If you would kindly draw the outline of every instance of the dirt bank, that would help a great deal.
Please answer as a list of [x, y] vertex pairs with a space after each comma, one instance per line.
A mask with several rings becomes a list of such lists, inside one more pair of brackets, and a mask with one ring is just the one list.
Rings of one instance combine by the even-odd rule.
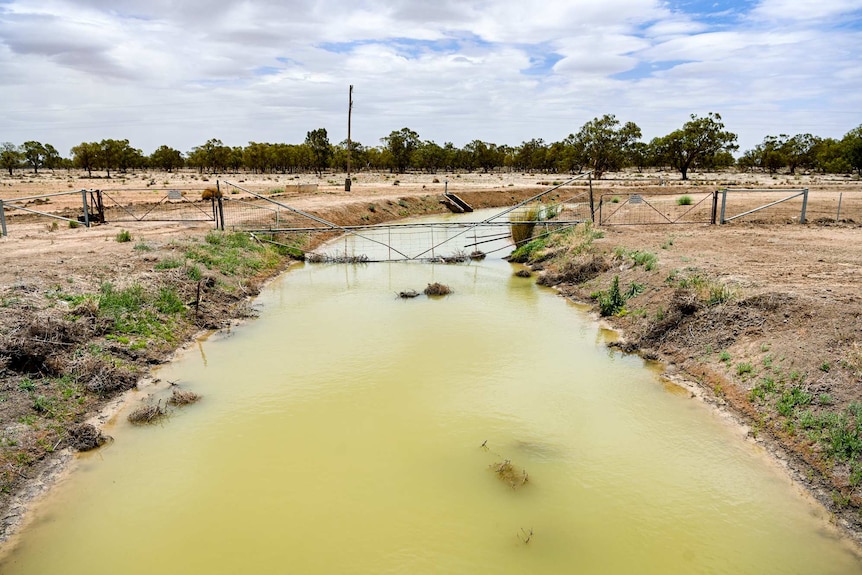
[[[599, 306], [595, 294], [609, 291], [615, 276], [624, 291], [636, 286], [621, 312], [607, 318], [624, 336], [622, 347], [667, 362], [671, 375], [695, 381], [710, 401], [744, 419], [756, 437], [784, 455], [792, 470], [856, 534], [861, 533], [857, 512], [861, 499], [854, 447], [837, 452], [824, 438], [829, 414], [845, 418], [847, 430], [856, 424], [853, 404], [862, 401], [862, 300], [858, 290], [862, 270], [862, 228], [853, 223], [777, 224], [606, 226], [587, 250], [556, 260], [550, 254], [534, 262], [565, 295]], [[0, 241], [0, 441], [0, 541], [19, 523], [27, 499], [49, 484], [48, 474], [75, 450], [77, 425], [91, 418], [202, 329], [218, 328], [250, 314], [248, 302], [262, 284], [290, 262], [285, 252], [244, 239], [219, 239], [207, 224], [141, 222], [73, 229], [36, 218], [18, 216], [10, 222], [10, 236]], [[358, 180], [350, 194], [325, 181], [310, 193], [283, 192], [282, 201], [342, 225], [371, 224], [411, 215], [443, 212], [438, 196], [446, 184], [444, 177], [418, 175]], [[476, 207], [506, 206], [530, 196], [564, 176], [452, 175], [447, 186]], [[8, 182], [1, 195], [8, 198], [79, 186], [80, 179]], [[668, 188], [656, 176], [596, 183], [596, 193], [647, 192]], [[843, 201], [862, 198], [858, 183], [812, 180], [780, 182], [784, 185], [819, 185], [823, 192], [849, 194]], [[727, 176], [672, 186], [674, 192], [697, 194]], [[211, 185], [189, 175], [147, 175], [147, 180]], [[241, 183], [259, 192], [286, 184], [267, 176]], [[144, 317], [128, 311], [117, 294], [133, 298], [133, 304], [156, 315]], [[109, 309], [101, 302], [116, 300], [119, 307]], [[131, 241], [117, 241], [125, 228]], [[652, 264], [645, 265], [644, 253], [653, 254]]]

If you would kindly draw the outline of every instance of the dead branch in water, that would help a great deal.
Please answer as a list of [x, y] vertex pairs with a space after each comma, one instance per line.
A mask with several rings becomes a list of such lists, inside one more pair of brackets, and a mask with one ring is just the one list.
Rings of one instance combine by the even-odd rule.
[[149, 424], [158, 420], [166, 415], [166, 411], [161, 405], [161, 399], [155, 404], [143, 405], [129, 414], [128, 419], [132, 424]]

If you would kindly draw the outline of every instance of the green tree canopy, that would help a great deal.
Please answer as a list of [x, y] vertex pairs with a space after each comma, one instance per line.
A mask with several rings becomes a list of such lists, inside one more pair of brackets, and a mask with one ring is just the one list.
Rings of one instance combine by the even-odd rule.
[[332, 147], [329, 141], [327, 132], [325, 128], [320, 128], [307, 133], [305, 143], [310, 149], [313, 159], [313, 166], [318, 176], [322, 175], [323, 170], [329, 167], [329, 163], [333, 153]]
[[43, 166], [48, 155], [48, 152], [43, 144], [36, 141], [28, 141], [23, 144], [23, 155], [26, 161], [33, 169], [34, 173], [38, 173], [38, 169]]
[[169, 172], [171, 172], [184, 166], [183, 154], [178, 150], [172, 148], [166, 145], [162, 145], [150, 155], [149, 162], [151, 166]]
[[87, 169], [89, 177], [92, 177], [92, 171], [99, 168], [101, 155], [101, 145], [96, 142], [82, 142], [81, 144], [74, 146], [71, 150], [73, 165], [80, 169]]
[[710, 162], [712, 157], [723, 151], [732, 151], [738, 148], [736, 144], [737, 135], [725, 130], [719, 114], [710, 112], [706, 117], [700, 118], [696, 114], [691, 114], [691, 119], [683, 125], [682, 129], [673, 132], [664, 137], [655, 139], [652, 144], [660, 157], [675, 169], [680, 170], [683, 181], [688, 179], [687, 173], [696, 162]]
[[592, 169], [596, 178], [600, 179], [605, 172], [618, 169], [625, 166], [631, 155], [634, 144], [640, 140], [642, 134], [640, 128], [631, 121], [622, 126], [613, 114], [607, 114], [599, 118], [595, 118], [584, 125], [571, 139], [576, 150], [583, 157], [583, 163]]
[[413, 153], [420, 146], [421, 142], [418, 133], [405, 127], [397, 131], [392, 131], [387, 137], [381, 138], [390, 154], [391, 168], [399, 173], [404, 173], [410, 165]]
[[0, 146], [0, 167], [7, 170], [10, 176], [13, 175], [13, 170], [19, 166], [23, 156], [22, 152], [17, 146], [10, 142], [3, 142]]
[[842, 140], [842, 144], [844, 148], [844, 156], [850, 167], [856, 170], [857, 174], [862, 175], [862, 124], [846, 134]]

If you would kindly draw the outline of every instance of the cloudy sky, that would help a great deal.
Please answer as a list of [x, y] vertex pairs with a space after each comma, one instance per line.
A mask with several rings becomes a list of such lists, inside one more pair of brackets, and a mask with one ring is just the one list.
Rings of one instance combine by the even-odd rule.
[[353, 140], [372, 146], [393, 130], [409, 126], [424, 139], [461, 146], [474, 139], [515, 146], [534, 137], [557, 142], [593, 118], [608, 113], [641, 126], [645, 141], [680, 127], [692, 114], [721, 113], [727, 127], [738, 134], [742, 150], [755, 146], [767, 135], [806, 133], [836, 138], [862, 123], [862, 2], [858, 0], [540, 0], [0, 0], [0, 141], [52, 143], [64, 156], [79, 142], [123, 137], [148, 154], [164, 143], [185, 152], [213, 137], [235, 147], [250, 141], [300, 143], [310, 129], [326, 128], [333, 144], [346, 138], [348, 86], [354, 84]]

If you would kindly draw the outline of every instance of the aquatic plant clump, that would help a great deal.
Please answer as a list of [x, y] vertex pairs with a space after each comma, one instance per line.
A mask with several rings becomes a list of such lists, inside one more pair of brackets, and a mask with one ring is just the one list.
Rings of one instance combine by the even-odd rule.
[[518, 468], [508, 460], [492, 464], [491, 467], [499, 479], [509, 485], [514, 489], [521, 487], [527, 484], [529, 477], [525, 469]]
[[178, 406], [182, 406], [197, 402], [201, 397], [199, 394], [189, 391], [177, 389], [173, 389], [171, 397], [167, 401], [168, 405]]
[[129, 414], [128, 421], [134, 424], [149, 424], [157, 421], [166, 415], [166, 410], [161, 405], [161, 400], [155, 404], [150, 404], [139, 407]]
[[435, 282], [436, 283], [431, 283], [425, 288], [424, 293], [427, 296], [443, 296], [448, 295], [453, 292], [449, 286]]

